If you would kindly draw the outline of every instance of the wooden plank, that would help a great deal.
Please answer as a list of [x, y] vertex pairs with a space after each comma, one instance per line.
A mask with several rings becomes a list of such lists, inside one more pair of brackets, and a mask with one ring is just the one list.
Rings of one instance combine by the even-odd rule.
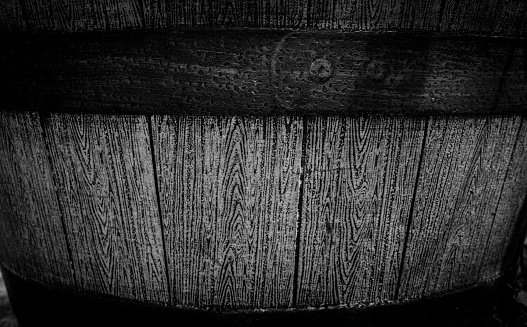
[[168, 1], [168, 3], [164, 0], [143, 0], [142, 3], [144, 7], [143, 12], [144, 10], [145, 28], [150, 29], [169, 27], [166, 9], [169, 4], [173, 3], [172, 1]]
[[52, 164], [55, 169], [55, 181], [72, 251], [73, 266], [79, 287], [83, 291], [92, 291], [140, 301], [165, 304], [169, 303], [160, 220], [157, 206], [152, 162], [146, 117], [140, 116], [98, 116], [53, 115], [46, 122]]
[[0, 2], [0, 32], [18, 32], [26, 30], [26, 25], [25, 21], [23, 17], [22, 8], [18, 0], [5, 0]]
[[57, 0], [49, 1], [49, 0], [40, 6], [40, 10], [47, 10], [51, 13], [50, 18], [53, 30], [67, 32], [102, 30], [106, 30], [105, 15], [98, 10], [97, 10], [95, 5], [99, 1], [85, 0]]
[[[488, 236], [491, 231], [493, 218], [496, 214], [500, 192], [503, 187], [521, 119], [520, 117], [491, 117], [482, 118], [433, 117], [429, 125], [423, 157], [423, 162], [416, 194], [415, 205], [408, 238], [408, 245], [401, 280], [400, 298], [420, 298], [427, 295], [468, 286], [481, 281], [480, 265], [486, 253], [485, 248]], [[494, 240], [502, 243], [504, 239]], [[506, 219], [511, 219], [509, 212]]]
[[441, 17], [441, 0], [410, 0], [402, 2], [401, 15], [400, 13], [399, 24], [400, 30], [409, 31], [435, 31], [439, 28]]
[[499, 200], [493, 216], [493, 221], [492, 228], [488, 236], [479, 274], [481, 279], [489, 279], [500, 275], [516, 267], [518, 258], [515, 249], [525, 242], [523, 233], [525, 224], [525, 212], [522, 212], [522, 205], [525, 211], [527, 188], [527, 122], [524, 118], [518, 130], [517, 138], [502, 188], [498, 196]]
[[499, 93], [498, 106], [507, 106], [511, 108], [525, 108], [525, 104], [527, 103], [527, 41], [518, 41], [513, 45], [512, 54], [509, 60], [510, 60], [510, 66], [503, 75], [502, 80], [502, 86]]
[[54, 29], [53, 23], [49, 6], [49, 0], [40, 1], [24, 0], [19, 0], [22, 8], [22, 12], [26, 21], [27, 29], [31, 31], [49, 31]]
[[271, 1], [267, 0], [259, 1], [228, 1], [224, 0], [212, 1], [199, 0], [201, 1], [184, 1], [176, 2], [166, 1], [166, 8], [165, 10], [167, 18], [166, 25], [172, 27], [205, 27], [228, 28], [232, 27], [273, 28], [304, 27], [307, 17], [306, 13], [310, 11], [310, 2], [306, 0], [296, 1]]
[[527, 2], [520, 0], [504, 1], [500, 3], [502, 6], [498, 12], [494, 30], [495, 34], [500, 35], [520, 36], [525, 37], [527, 34]]
[[2, 265], [23, 277], [44, 283], [58, 289], [75, 289], [75, 283], [71, 268], [65, 231], [63, 229], [49, 162], [38, 114], [32, 113], [12, 113], [0, 112], [0, 252]]
[[[86, 30], [116, 30], [146, 28], [165, 28], [169, 27], [184, 28], [263, 28], [314, 29], [360, 31], [432, 31], [463, 34], [517, 36], [526, 36], [527, 30], [525, 20], [527, 12], [527, 6], [523, 0], [347, 0], [280, 0], [241, 0], [237, 1], [223, 0], [182, 0], [178, 1], [160, 0], [75, 0], [20, 0], [27, 14], [29, 27], [37, 31], [57, 31], [68, 32]], [[5, 15], [7, 23], [17, 22], [19, 17], [16, 11], [6, 10]], [[22, 25], [13, 25], [17, 31], [25, 30]]]
[[[145, 25], [144, 18], [143, 0], [106, 0], [103, 2], [92, 0], [93, 10], [97, 12], [100, 20], [104, 19], [104, 24], [106, 28], [111, 30], [134, 29], [143, 28]], [[103, 25], [103, 23], [99, 20], [98, 24]]]
[[386, 0], [382, 1], [376, 0], [361, 0], [357, 2], [356, 20], [357, 24], [357, 30], [365, 31], [366, 30], [393, 30], [399, 27], [401, 5], [405, 2], [401, 0]]
[[446, 0], [440, 27], [442, 32], [453, 33], [473, 33], [491, 35], [489, 34], [494, 34], [494, 25], [496, 21], [497, 15], [503, 2], [499, 0], [467, 0], [463, 1], [453, 0]]
[[6, 108], [23, 110], [43, 108], [61, 112], [76, 108], [75, 112], [104, 113], [188, 113], [196, 114], [225, 113], [226, 108], [232, 112], [244, 113], [248, 111], [273, 111], [273, 102], [269, 90], [267, 65], [272, 55], [274, 42], [279, 40], [285, 32], [261, 32], [233, 31], [227, 34], [222, 31], [198, 31], [180, 32], [144, 32], [110, 33], [54, 36], [50, 37], [31, 37], [27, 44], [23, 38], [12, 38], [8, 51], [2, 53], [1, 70], [5, 77], [0, 80], [1, 88], [0, 95], [5, 97]]
[[437, 43], [431, 43], [428, 50], [427, 69], [429, 73], [423, 86], [421, 95], [426, 98], [418, 105], [430, 106], [442, 113], [472, 113], [477, 114], [483, 111], [487, 113], [505, 113], [524, 112], [522, 108], [508, 106], [495, 100], [499, 96], [501, 79], [505, 68], [510, 49], [511, 43], [504, 40], [500, 42], [485, 42], [476, 39], [470, 40], [457, 39], [453, 42]]
[[168, 263], [174, 304], [189, 307], [272, 308], [292, 306], [296, 231], [297, 225], [302, 128], [302, 121], [296, 118], [282, 117], [263, 118], [217, 117], [193, 117], [155, 116], [153, 135], [161, 199], [161, 208], [165, 229]]
[[101, 30], [118, 30], [143, 28], [145, 23], [143, 0], [107, 0], [103, 1], [89, 0], [47, 0], [43, 1], [27, 0], [22, 0], [23, 7], [28, 18], [28, 24], [32, 31], [56, 31], [67, 32]]
[[[141, 114], [190, 114], [194, 115], [227, 114], [289, 114], [360, 115], [366, 113], [417, 115], [508, 113], [525, 112], [525, 105], [512, 106], [496, 101], [511, 45], [511, 40], [491, 38], [451, 38], [363, 33], [261, 31], [233, 30], [229, 32], [209, 30], [177, 32], [86, 33], [81, 35], [28, 36], [6, 39], [7, 48], [0, 55], [0, 94], [7, 110], [40, 110], [62, 112]], [[320, 61], [329, 67], [326, 79], [319, 79], [319, 70], [313, 70]], [[525, 83], [517, 79], [509, 79], [508, 88], [522, 88]]]
[[298, 275], [298, 306], [338, 305], [362, 302], [376, 302], [394, 298], [406, 229], [424, 134], [424, 119], [378, 118], [316, 118], [308, 120], [306, 159], [300, 240]]
[[507, 36], [525, 36], [527, 31], [525, 20], [527, 17], [527, 3], [523, 0], [512, 0], [508, 1], [492, 0], [470, 0], [458, 1], [445, 1], [444, 13], [442, 17], [440, 31], [449, 33], [468, 34], [498, 35]]
[[[293, 112], [324, 114], [337, 114], [384, 113], [409, 115], [416, 114], [443, 114], [524, 111], [517, 107], [510, 107], [495, 101], [510, 47], [510, 41], [493, 39], [439, 38], [419, 36], [330, 33], [292, 33], [279, 45], [271, 61], [271, 74], [276, 100], [281, 108]], [[321, 60], [330, 66], [327, 80], [318, 80], [317, 75], [312, 73], [312, 64]]]

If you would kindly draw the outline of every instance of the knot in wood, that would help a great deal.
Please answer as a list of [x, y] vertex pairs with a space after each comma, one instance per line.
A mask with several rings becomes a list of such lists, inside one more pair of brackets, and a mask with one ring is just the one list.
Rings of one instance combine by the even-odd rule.
[[310, 75], [311, 77], [314, 81], [322, 83], [327, 81], [331, 78], [332, 74], [332, 66], [330, 62], [328, 60], [324, 59], [317, 59], [312, 62], [310, 69]]

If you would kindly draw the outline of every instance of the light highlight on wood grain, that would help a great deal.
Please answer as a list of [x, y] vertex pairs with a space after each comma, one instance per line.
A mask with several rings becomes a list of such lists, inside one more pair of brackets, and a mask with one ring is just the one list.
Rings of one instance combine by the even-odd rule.
[[157, 206], [147, 124], [145, 116], [132, 116], [52, 115], [47, 122], [48, 144], [52, 164], [55, 170], [55, 181], [72, 252], [73, 266], [80, 289], [156, 303], [168, 303], [167, 286], [160, 223]]
[[286, 307], [292, 305], [299, 184], [302, 126], [300, 119], [285, 117], [265, 118], [217, 117], [182, 117], [154, 116], [153, 133], [161, 199], [161, 208], [165, 231], [174, 304], [189, 306], [212, 306], [238, 308]]

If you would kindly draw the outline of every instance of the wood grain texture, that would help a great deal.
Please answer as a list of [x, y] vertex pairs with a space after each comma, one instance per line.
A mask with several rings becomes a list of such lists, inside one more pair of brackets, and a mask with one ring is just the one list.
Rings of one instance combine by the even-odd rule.
[[22, 12], [22, 8], [18, 0], [5, 0], [0, 2], [0, 32], [17, 32], [26, 30], [26, 24]]
[[[356, 2], [356, 7], [354, 20], [355, 24], [350, 24], [350, 28], [357, 30], [394, 30], [398, 28], [401, 14], [401, 5], [405, 1], [397, 0], [360, 0]], [[351, 1], [344, 1], [348, 3], [354, 3]]]
[[[485, 118], [433, 117], [430, 122], [423, 157], [423, 161], [416, 194], [415, 205], [408, 238], [408, 246], [402, 272], [400, 298], [418, 298], [428, 295], [471, 285], [481, 281], [480, 266], [486, 255], [485, 249], [488, 237], [492, 231], [493, 220], [513, 220], [514, 208], [495, 211], [500, 203], [500, 193], [507, 178], [507, 172], [522, 117], [505, 117], [491, 116]], [[507, 188], [517, 188], [519, 183], [524, 177], [509, 178]], [[502, 204], [515, 204], [509, 193]], [[493, 242], [506, 244], [506, 240], [495, 238]], [[499, 267], [493, 266], [493, 272], [497, 274]], [[505, 228], [503, 224], [494, 228]], [[511, 173], [519, 171], [515, 167]]]
[[312, 306], [350, 304], [361, 302], [376, 302], [394, 298], [403, 247], [405, 231], [408, 220], [424, 133], [424, 119], [376, 118], [332, 118], [314, 118], [308, 121], [306, 159], [299, 253], [298, 306]]
[[[359, 115], [365, 113], [420, 115], [426, 114], [507, 113], [526, 112], [522, 101], [515, 105], [496, 100], [501, 93], [503, 73], [508, 63], [512, 41], [498, 38], [457, 38], [359, 33], [262, 31], [233, 30], [227, 31], [203, 30], [187, 31], [96, 33], [78, 35], [7, 37], [5, 50], [0, 52], [0, 94], [6, 110], [41, 110], [54, 112], [140, 114], [184, 114], [199, 115], [290, 114]], [[327, 80], [319, 80], [312, 67], [317, 60], [325, 60], [331, 67]], [[520, 78], [508, 78], [506, 87], [511, 90], [524, 88], [525, 82]]]
[[4, 16], [6, 21], [1, 31], [13, 30], [5, 26], [17, 27], [18, 32], [27, 29], [35, 31], [52, 31], [73, 32], [77, 31], [170, 28], [192, 28], [196, 27], [219, 28], [276, 28], [299, 29], [328, 29], [354, 31], [433, 31], [449, 33], [490, 35], [526, 36], [527, 31], [525, 22], [527, 7], [524, 0], [501, 1], [497, 0], [324, 0], [277, 1], [273, 0], [242, 0], [238, 1], [222, 0], [182, 0], [178, 1], [160, 0], [107, 0], [103, 1], [89, 0], [74, 1], [70, 0], [19, 0], [26, 14], [25, 24], [17, 24], [21, 18], [16, 11], [6, 10]]
[[152, 127], [158, 175], [170, 277], [174, 304], [189, 307], [266, 308], [273, 307], [287, 307], [292, 305], [295, 258], [295, 242], [297, 225], [302, 127], [301, 119], [285, 117], [268, 118], [156, 116]]
[[23, 0], [19, 0], [21, 5], [26, 27], [28, 31], [38, 30], [43, 31], [49, 31], [54, 29], [54, 28], [49, 5], [50, 0], [39, 1]]
[[25, 14], [27, 26], [27, 30], [38, 32], [41, 31], [54, 31], [69, 32], [103, 30], [113, 30], [134, 29], [143, 28], [145, 25], [144, 9], [143, 0], [106, 0], [102, 1], [92, 0], [46, 0], [42, 1], [28, 0], [20, 0]]
[[400, 0], [381, 1], [369, 0], [351, 1], [347, 0], [327, 1], [323, 0], [277, 1], [262, 0], [258, 1], [226, 1], [222, 0], [214, 1], [183, 1], [173, 2], [164, 0], [159, 5], [151, 4], [152, 12], [156, 20], [168, 27], [227, 27], [264, 28], [295, 28], [373, 30], [388, 29], [398, 27], [399, 12], [398, 12]]
[[0, 112], [0, 251], [2, 264], [25, 278], [32, 279], [60, 289], [75, 288], [74, 276], [72, 274], [65, 231], [62, 226], [61, 218], [46, 149], [37, 113], [10, 113]]
[[442, 2], [439, 0], [408, 0], [402, 2], [400, 12], [399, 25], [401, 30], [410, 31], [439, 31], [441, 19], [442, 18], [441, 7]]
[[522, 0], [501, 1], [499, 0], [467, 0], [463, 1], [455, 0], [446, 0], [441, 23], [440, 31], [448, 33], [493, 35], [526, 36], [527, 3]]
[[46, 122], [46, 130], [58, 194], [72, 251], [73, 265], [79, 288], [84, 291], [93, 291], [146, 302], [169, 303], [160, 220], [156, 199], [153, 169], [146, 118], [142, 116], [94, 116], [52, 115]]
[[524, 208], [526, 204], [527, 186], [527, 122], [524, 117], [517, 134], [516, 140], [503, 184], [498, 197], [498, 203], [492, 218], [493, 219], [492, 228], [489, 234], [485, 247], [479, 274], [481, 279], [489, 279], [493, 277], [498, 276], [514, 268], [518, 260], [517, 253], [514, 249], [524, 243], [525, 237], [523, 234], [525, 223], [525, 212], [522, 212], [522, 205]]
[[493, 34], [497, 16], [500, 10], [503, 5], [503, 1], [497, 0], [467, 0], [463, 1], [455, 0], [446, 0], [441, 21], [441, 32], [460, 33]]
[[496, 34], [505, 35], [516, 35], [524, 37], [527, 35], [527, 2], [519, 0], [514, 1], [504, 1], [499, 4], [503, 5], [499, 9], [495, 23], [494, 30]]

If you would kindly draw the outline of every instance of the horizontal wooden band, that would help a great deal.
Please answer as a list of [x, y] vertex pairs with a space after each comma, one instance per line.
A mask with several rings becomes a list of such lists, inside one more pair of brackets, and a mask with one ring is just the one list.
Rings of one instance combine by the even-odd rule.
[[433, 35], [420, 35], [324, 32], [295, 32], [283, 30], [182, 30], [149, 32], [141, 31], [88, 33], [84, 34], [4, 35], [5, 45], [0, 54], [0, 94], [4, 101], [3, 110], [46, 111], [54, 112], [138, 114], [286, 114], [313, 115], [397, 114], [412, 115], [512, 113], [524, 113], [527, 99], [527, 76], [524, 41], [492, 38], [445, 37]]

